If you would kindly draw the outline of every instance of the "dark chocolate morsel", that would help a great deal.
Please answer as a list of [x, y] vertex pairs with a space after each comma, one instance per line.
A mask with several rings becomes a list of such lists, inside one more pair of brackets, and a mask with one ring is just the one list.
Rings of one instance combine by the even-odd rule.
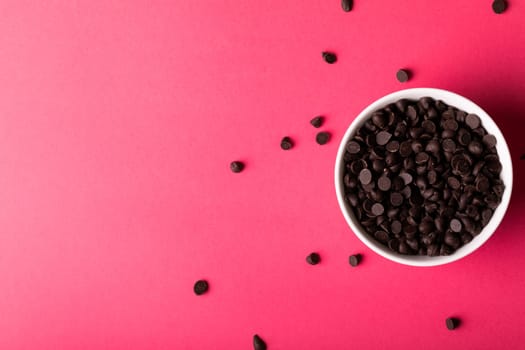
[[322, 52], [322, 56], [325, 62], [329, 64], [332, 64], [336, 62], [337, 61], [337, 57], [334, 53], [324, 51], [326, 52]]
[[316, 264], [320, 263], [320, 256], [318, 253], [312, 252], [314, 253], [309, 254], [306, 258], [307, 263], [311, 265], [318, 265]]
[[194, 284], [194, 288], [193, 289], [195, 294], [197, 295], [201, 295], [207, 292], [209, 288], [209, 285], [207, 281], [205, 280], [199, 280]]
[[322, 116], [317, 116], [310, 120], [310, 124], [314, 127], [317, 128], [321, 127], [324, 121], [324, 117]]
[[353, 0], [342, 0], [341, 3], [341, 4], [343, 11], [348, 12], [350, 12], [352, 10], [353, 6]]
[[239, 161], [234, 161], [230, 163], [230, 170], [235, 173], [240, 173], [244, 168], [244, 163], [243, 163]]
[[396, 74], [397, 80], [400, 82], [404, 82], [408, 81], [410, 77], [410, 73], [408, 70], [404, 69], [400, 69]]
[[253, 337], [253, 344], [254, 350], [267, 350], [267, 344], [263, 341], [265, 340], [261, 339], [259, 335], [255, 334]]
[[456, 329], [459, 325], [459, 320], [458, 320], [455, 318], [454, 318], [451, 317], [446, 319], [446, 326], [448, 330], [452, 330]]
[[280, 145], [283, 150], [288, 150], [292, 148], [293, 147], [293, 143], [290, 137], [286, 136], [282, 138]]
[[359, 254], [354, 254], [349, 257], [349, 262], [351, 266], [355, 267], [360, 264], [361, 259], [361, 255]]
[[316, 136], [316, 141], [319, 145], [323, 145], [327, 143], [330, 139], [331, 136], [330, 133], [326, 132], [319, 132]]

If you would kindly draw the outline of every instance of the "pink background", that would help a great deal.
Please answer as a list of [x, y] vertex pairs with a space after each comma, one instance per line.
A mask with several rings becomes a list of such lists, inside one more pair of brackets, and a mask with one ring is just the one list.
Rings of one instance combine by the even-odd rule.
[[[0, 9], [0, 349], [250, 349], [254, 332], [260, 334], [272, 349], [465, 349], [519, 348], [525, 339], [525, 287], [524, 184], [518, 176], [525, 168], [519, 157], [525, 150], [524, 104], [525, 82], [525, 3], [512, 0], [506, 14], [494, 15], [490, 1], [402, 1], [356, 0], [353, 12], [342, 12], [339, 0], [80, 1], [3, 0]], [[506, 136], [514, 161], [516, 181], [509, 212], [494, 236], [479, 251], [456, 263], [438, 268], [412, 268], [392, 263], [371, 252], [350, 232], [338, 208], [332, 178], [337, 145], [350, 122], [369, 102], [397, 89], [421, 86], [449, 89], [474, 100], [492, 115]], [[318, 146], [309, 119], [319, 114], [327, 116], [324, 129], [334, 133], [330, 144]], [[202, 277], [210, 280], [210, 293], [201, 297], [193, 295], [193, 283]], [[394, 73], [403, 66], [412, 69], [415, 77], [406, 84], [397, 83]], [[279, 149], [279, 140], [286, 134], [294, 138], [297, 147], [287, 153]], [[227, 166], [235, 158], [247, 162], [245, 172], [233, 175]], [[334, 66], [323, 63], [320, 52], [332, 49], [340, 58]], [[319, 266], [306, 265], [304, 258], [310, 251], [319, 251], [323, 260]], [[447, 331], [444, 319], [452, 315], [464, 320], [457, 331]], [[362, 265], [352, 269], [346, 259], [353, 253], [364, 254]]]

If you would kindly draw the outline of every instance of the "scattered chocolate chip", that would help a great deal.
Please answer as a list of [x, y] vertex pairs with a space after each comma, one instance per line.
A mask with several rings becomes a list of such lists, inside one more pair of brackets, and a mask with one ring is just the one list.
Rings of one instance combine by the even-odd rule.
[[326, 63], [331, 64], [335, 63], [337, 61], [337, 57], [334, 53], [328, 52], [322, 52], [322, 56]]
[[312, 265], [318, 265], [316, 264], [320, 263], [320, 256], [318, 253], [312, 252], [314, 253], [309, 254], [306, 259], [307, 262]]
[[194, 285], [194, 293], [197, 295], [201, 295], [207, 292], [209, 288], [209, 285], [207, 281], [203, 280], [198, 280]]
[[253, 342], [254, 350], [267, 350], [267, 346], [265, 342], [261, 339], [259, 335], [255, 334], [253, 337]]
[[353, 6], [353, 0], [342, 0], [341, 3], [341, 4], [343, 11], [348, 12], [350, 12], [352, 10]]
[[327, 143], [330, 139], [330, 133], [326, 132], [319, 132], [316, 136], [316, 141], [319, 145], [323, 145]]
[[456, 329], [459, 325], [459, 320], [451, 317], [446, 319], [446, 326], [448, 330], [452, 330]]
[[234, 161], [230, 163], [230, 168], [232, 172], [236, 173], [240, 173], [244, 168], [244, 163], [243, 163], [239, 161]]
[[359, 254], [354, 254], [356, 255], [351, 255], [349, 258], [349, 262], [351, 266], [355, 267], [360, 264], [361, 259], [361, 255]]
[[310, 123], [313, 127], [318, 128], [322, 126], [324, 121], [324, 117], [322, 116], [317, 116], [310, 120]]
[[383, 205], [379, 203], [375, 203], [374, 205], [373, 203], [371, 210], [373, 215], [378, 216], [383, 214], [384, 213], [384, 209]]
[[400, 69], [396, 74], [397, 80], [402, 83], [408, 81], [410, 77], [410, 73], [408, 70], [404, 69]]
[[286, 136], [281, 140], [280, 147], [284, 150], [289, 150], [293, 147], [293, 143], [290, 137]]
[[507, 8], [507, 4], [505, 0], [496, 0], [492, 3], [492, 7], [493, 11], [497, 14], [500, 14], [504, 12]]

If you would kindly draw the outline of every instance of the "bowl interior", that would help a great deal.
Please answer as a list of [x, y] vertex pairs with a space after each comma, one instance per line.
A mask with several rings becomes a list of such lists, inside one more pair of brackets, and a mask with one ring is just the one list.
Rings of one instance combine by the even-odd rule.
[[[362, 111], [351, 124], [343, 137], [337, 153], [335, 172], [335, 182], [336, 192], [340, 208], [348, 224], [361, 241], [378, 254], [390, 260], [403, 264], [415, 266], [432, 266], [445, 264], [461, 259], [476, 250], [493, 234], [503, 218], [509, 203], [512, 190], [513, 180], [512, 162], [507, 144], [502, 133], [490, 116], [481, 108], [473, 102], [466, 98], [446, 90], [430, 88], [415, 88], [398, 91], [385, 96], [374, 102]], [[488, 225], [483, 228], [482, 232], [469, 243], [463, 246], [449, 256], [435, 256], [437, 257], [403, 255], [395, 253], [368, 235], [356, 219], [351, 208], [344, 198], [344, 186], [343, 182], [344, 168], [344, 162], [343, 158], [346, 143], [354, 136], [356, 132], [369, 118], [373, 112], [403, 98], [415, 100], [427, 96], [437, 100], [441, 100], [447, 104], [469, 113], [477, 114], [481, 118], [482, 124], [489, 134], [493, 134], [497, 140], [496, 148], [502, 165], [502, 170], [500, 176], [506, 187], [501, 202], [495, 211]]]

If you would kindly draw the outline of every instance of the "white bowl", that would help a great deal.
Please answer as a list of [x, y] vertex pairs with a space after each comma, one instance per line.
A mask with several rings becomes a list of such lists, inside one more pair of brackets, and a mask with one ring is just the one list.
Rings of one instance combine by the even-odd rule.
[[[351, 124], [344, 135], [338, 150], [335, 168], [335, 183], [337, 198], [342, 212], [350, 227], [361, 241], [376, 253], [388, 259], [401, 264], [416, 266], [432, 266], [441, 265], [459, 260], [473, 252], [489, 239], [495, 231], [502, 220], [509, 204], [513, 183], [513, 176], [512, 163], [509, 150], [503, 135], [493, 119], [481, 108], [471, 100], [446, 90], [430, 88], [414, 88], [395, 92], [385, 96], [372, 103], [361, 112]], [[505, 190], [501, 202], [495, 211], [488, 225], [469, 243], [463, 246], [449, 256], [437, 256], [433, 257], [413, 255], [403, 255], [393, 252], [387, 247], [377, 241], [366, 233], [354, 216], [353, 212], [344, 197], [344, 186], [343, 182], [345, 145], [354, 136], [356, 132], [370, 117], [373, 112], [401, 99], [409, 99], [416, 100], [427, 95], [436, 100], [441, 100], [447, 104], [469, 113], [477, 114], [480, 118], [485, 129], [496, 137], [497, 141], [496, 147], [502, 166], [502, 170], [500, 176], [505, 186]]]

